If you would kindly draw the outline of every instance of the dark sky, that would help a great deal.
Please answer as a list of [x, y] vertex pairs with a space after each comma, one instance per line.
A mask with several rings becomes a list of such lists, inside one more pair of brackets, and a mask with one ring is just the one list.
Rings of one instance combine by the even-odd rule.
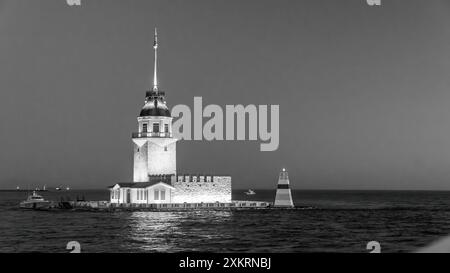
[[119, 181], [130, 181], [132, 177], [132, 151], [131, 132], [138, 130], [136, 119], [151, 81], [153, 28], [157, 25], [160, 35], [159, 66], [160, 86], [166, 92], [169, 105], [184, 104], [193, 105], [193, 96], [202, 96], [205, 104], [280, 104], [280, 146], [277, 152], [260, 152], [259, 142], [179, 142], [177, 149], [179, 172], [232, 174], [234, 188], [274, 188], [280, 168], [287, 166], [293, 188], [302, 189], [423, 189], [450, 190], [450, 1], [382, 0], [382, 7], [369, 7], [364, 0], [328, 1], [307, 0], [273, 1], [160, 0], [82, 0], [82, 7], [68, 7], [64, 0], [0, 0], [0, 188], [46, 185], [69, 185], [74, 188], [102, 188]]

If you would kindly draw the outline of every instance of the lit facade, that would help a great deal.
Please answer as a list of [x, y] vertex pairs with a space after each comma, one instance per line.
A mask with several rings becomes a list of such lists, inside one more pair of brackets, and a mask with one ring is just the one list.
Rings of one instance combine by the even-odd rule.
[[172, 203], [175, 188], [167, 184], [162, 182], [154, 183], [150, 183], [119, 183], [113, 186], [110, 190], [110, 202], [120, 204], [126, 203], [141, 204], [157, 204]]

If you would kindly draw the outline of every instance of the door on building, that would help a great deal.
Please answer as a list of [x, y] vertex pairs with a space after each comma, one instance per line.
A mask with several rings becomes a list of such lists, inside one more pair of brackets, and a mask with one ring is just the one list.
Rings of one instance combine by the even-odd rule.
[[130, 189], [127, 189], [126, 202], [127, 203], [131, 203], [131, 193]]

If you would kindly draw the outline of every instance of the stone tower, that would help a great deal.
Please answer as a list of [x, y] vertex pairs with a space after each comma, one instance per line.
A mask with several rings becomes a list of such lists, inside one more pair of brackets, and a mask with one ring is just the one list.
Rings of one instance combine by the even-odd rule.
[[289, 185], [289, 181], [288, 172], [284, 168], [280, 173], [279, 177], [274, 206], [277, 207], [294, 207], [294, 203], [293, 203], [291, 191]]
[[177, 139], [172, 136], [172, 119], [170, 111], [166, 104], [165, 97], [165, 93], [159, 90], [157, 76], [157, 56], [158, 42], [157, 31], [155, 28], [154, 45], [154, 65], [153, 88], [146, 92], [145, 103], [138, 118], [138, 132], [131, 135], [134, 143], [134, 163], [133, 182], [149, 182], [151, 176], [166, 175], [176, 175], [176, 145]]

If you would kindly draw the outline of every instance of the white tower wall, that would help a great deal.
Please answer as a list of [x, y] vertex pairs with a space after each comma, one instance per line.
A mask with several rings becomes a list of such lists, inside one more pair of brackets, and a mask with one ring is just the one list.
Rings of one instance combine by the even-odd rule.
[[166, 175], [170, 174], [176, 175], [176, 143], [177, 139], [172, 138], [168, 139], [152, 139], [154, 138], [148, 140], [148, 144], [147, 169], [149, 175]]
[[133, 177], [133, 181], [136, 182], [147, 182], [148, 180], [148, 172], [147, 167], [148, 163], [148, 148], [147, 141], [142, 139], [133, 139], [134, 145], [134, 160]]

